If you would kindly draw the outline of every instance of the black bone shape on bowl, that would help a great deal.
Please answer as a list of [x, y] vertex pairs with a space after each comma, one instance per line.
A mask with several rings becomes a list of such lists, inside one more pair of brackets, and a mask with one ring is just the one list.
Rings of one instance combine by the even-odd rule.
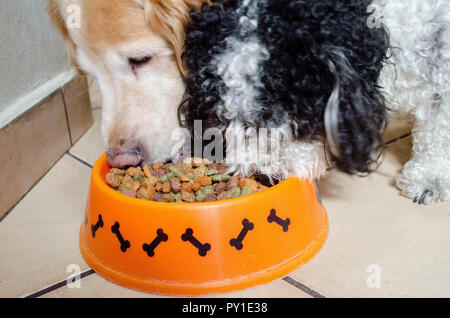
[[243, 228], [237, 238], [234, 238], [230, 240], [230, 245], [238, 250], [241, 250], [243, 247], [243, 241], [246, 236], [248, 232], [254, 229], [254, 224], [247, 219], [244, 219], [242, 222]]
[[188, 228], [185, 233], [180, 238], [184, 241], [188, 241], [198, 249], [198, 252], [200, 256], [204, 257], [211, 248], [211, 245], [208, 243], [203, 244], [198, 241], [193, 235], [193, 230], [190, 228]]
[[115, 224], [111, 227], [112, 233], [114, 233], [119, 241], [121, 245], [120, 247], [122, 252], [126, 252], [129, 247], [130, 249], [130, 243], [128, 240], [124, 240], [124, 239], [120, 231], [120, 226], [119, 222], [115, 222]]
[[274, 209], [272, 209], [268, 218], [268, 222], [271, 223], [275, 222], [277, 224], [281, 226], [284, 232], [288, 232], [290, 223], [290, 219], [288, 218], [284, 220], [280, 218], [280, 217], [276, 215], [276, 210]]
[[158, 247], [161, 242], [166, 242], [168, 239], [168, 235], [164, 233], [165, 232], [161, 229], [158, 229], [157, 232], [157, 237], [149, 244], [143, 244], [143, 250], [147, 253], [149, 257], [153, 257], [155, 255], [154, 250], [155, 252], [156, 247]]
[[95, 238], [96, 233], [99, 228], [103, 228], [104, 224], [101, 213], [99, 214], [97, 223], [94, 226], [92, 223], [91, 227], [92, 237]]

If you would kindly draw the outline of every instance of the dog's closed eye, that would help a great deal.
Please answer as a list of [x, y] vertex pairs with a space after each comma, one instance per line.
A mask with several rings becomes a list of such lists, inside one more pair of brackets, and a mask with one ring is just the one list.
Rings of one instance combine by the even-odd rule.
[[141, 57], [129, 57], [128, 60], [129, 63], [133, 71], [134, 71], [138, 68], [144, 66], [144, 65], [149, 63], [152, 59], [152, 56], [145, 56]]

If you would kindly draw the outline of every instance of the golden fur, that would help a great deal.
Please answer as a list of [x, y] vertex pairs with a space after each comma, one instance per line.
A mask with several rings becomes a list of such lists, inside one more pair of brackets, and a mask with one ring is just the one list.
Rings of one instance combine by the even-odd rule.
[[[185, 28], [189, 20], [189, 13], [193, 10], [200, 10], [202, 3], [211, 1], [199, 0], [145, 0], [142, 2], [147, 16], [147, 21], [152, 31], [159, 34], [173, 50], [179, 67], [181, 72], [186, 76], [186, 70], [182, 61], [182, 55], [185, 37]], [[109, 0], [110, 4], [106, 7], [103, 1], [88, 1], [84, 4], [90, 7], [86, 10], [88, 14], [94, 14], [91, 17], [87, 16], [86, 19], [98, 19], [98, 24], [103, 24], [104, 28], [108, 29], [108, 21], [120, 21], [122, 17], [121, 10], [123, 1], [119, 0]], [[71, 64], [79, 69], [75, 60], [75, 46], [66, 27], [66, 25], [60, 11], [61, 7], [61, 0], [49, 0], [47, 10], [53, 22], [61, 33], [64, 39], [66, 48]], [[128, 20], [117, 32], [111, 34], [113, 41], [119, 41], [124, 37], [123, 34], [128, 38], [130, 34], [134, 34]], [[109, 10], [109, 8], [117, 8], [117, 10]], [[91, 43], [93, 48], [97, 43]], [[98, 29], [88, 30], [96, 32]], [[107, 32], [102, 32], [102, 34], [110, 34]], [[108, 40], [104, 37], [101, 41]]]
[[[179, 128], [178, 109], [185, 91], [184, 76], [186, 72], [182, 62], [182, 57], [185, 35], [185, 29], [189, 20], [191, 10], [198, 10], [204, 1], [200, 0], [48, 0], [48, 11], [52, 20], [63, 36], [71, 64], [80, 70], [88, 73], [95, 77], [99, 84], [103, 101], [102, 114], [102, 134], [107, 147], [111, 165], [119, 166], [134, 163], [140, 159], [149, 163], [173, 159], [178, 142], [171, 140], [171, 133]], [[74, 5], [80, 9], [80, 27], [70, 28], [69, 18], [72, 13], [70, 9]], [[147, 62], [139, 63], [143, 59]]]

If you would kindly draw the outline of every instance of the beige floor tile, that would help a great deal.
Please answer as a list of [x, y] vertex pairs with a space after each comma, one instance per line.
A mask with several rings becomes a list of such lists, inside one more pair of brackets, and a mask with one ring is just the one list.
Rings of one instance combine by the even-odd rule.
[[16, 297], [28, 294], [65, 279], [72, 274], [65, 271], [70, 264], [78, 264], [83, 271], [88, 268], [81, 256], [78, 246], [78, 231], [83, 218], [90, 176], [90, 169], [66, 155], [48, 173], [27, 195], [0, 224], [0, 297]]
[[390, 121], [388, 126], [383, 136], [383, 140], [386, 142], [389, 142], [397, 138], [405, 135], [411, 132], [414, 122], [412, 118], [399, 118], [395, 117], [390, 120]]
[[42, 298], [155, 298], [160, 296], [143, 293], [122, 287], [108, 281], [96, 274], [92, 274], [80, 280], [79, 288], [70, 288], [67, 286], [58, 289], [42, 296]]
[[[327, 296], [338, 297], [450, 297], [450, 255], [449, 251], [450, 241], [450, 202], [427, 207], [414, 204], [409, 198], [403, 197], [394, 185], [395, 174], [401, 170], [401, 164], [405, 162], [409, 156], [411, 139], [407, 138], [393, 144], [386, 156], [385, 161], [378, 172], [366, 178], [350, 177], [334, 171], [320, 183], [320, 190], [330, 218], [330, 232], [328, 240], [322, 251], [305, 266], [290, 275], [311, 288]], [[381, 288], [369, 288], [366, 280], [376, 278], [379, 269]]]
[[230, 293], [222, 294], [218, 294], [212, 295], [209, 297], [228, 298], [310, 298], [312, 297], [299, 289], [284, 281], [280, 279], [275, 281], [274, 281], [267, 284], [247, 289]]
[[98, 158], [106, 151], [106, 149], [101, 133], [101, 128], [100, 124], [101, 118], [101, 109], [96, 109], [93, 111], [94, 115], [94, 124], [80, 139], [71, 149], [70, 152], [75, 155], [81, 158], [89, 163], [93, 165]]
[[[104, 279], [96, 274], [81, 279], [79, 288], [70, 288], [66, 286], [42, 296], [45, 298], [131, 298], [150, 298], [165, 297], [140, 292], [122, 287], [114, 284]], [[227, 298], [309, 298], [310, 296], [297, 288], [281, 280], [277, 280], [268, 284], [236, 292], [224, 294], [215, 294], [208, 297]]]

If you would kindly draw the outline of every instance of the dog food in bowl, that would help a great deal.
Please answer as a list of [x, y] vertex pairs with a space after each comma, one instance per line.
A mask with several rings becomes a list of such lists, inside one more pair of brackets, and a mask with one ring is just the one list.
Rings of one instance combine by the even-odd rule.
[[154, 164], [150, 167], [146, 165], [124, 169], [112, 168], [106, 176], [106, 183], [111, 187], [123, 194], [141, 199], [162, 202], [183, 202], [188, 203], [217, 201], [235, 198], [261, 191], [267, 188], [253, 177], [245, 178], [238, 176], [230, 176], [227, 172], [227, 166], [221, 163], [212, 163], [204, 159], [190, 159], [178, 164], [169, 163], [167, 164], [162, 163]]

